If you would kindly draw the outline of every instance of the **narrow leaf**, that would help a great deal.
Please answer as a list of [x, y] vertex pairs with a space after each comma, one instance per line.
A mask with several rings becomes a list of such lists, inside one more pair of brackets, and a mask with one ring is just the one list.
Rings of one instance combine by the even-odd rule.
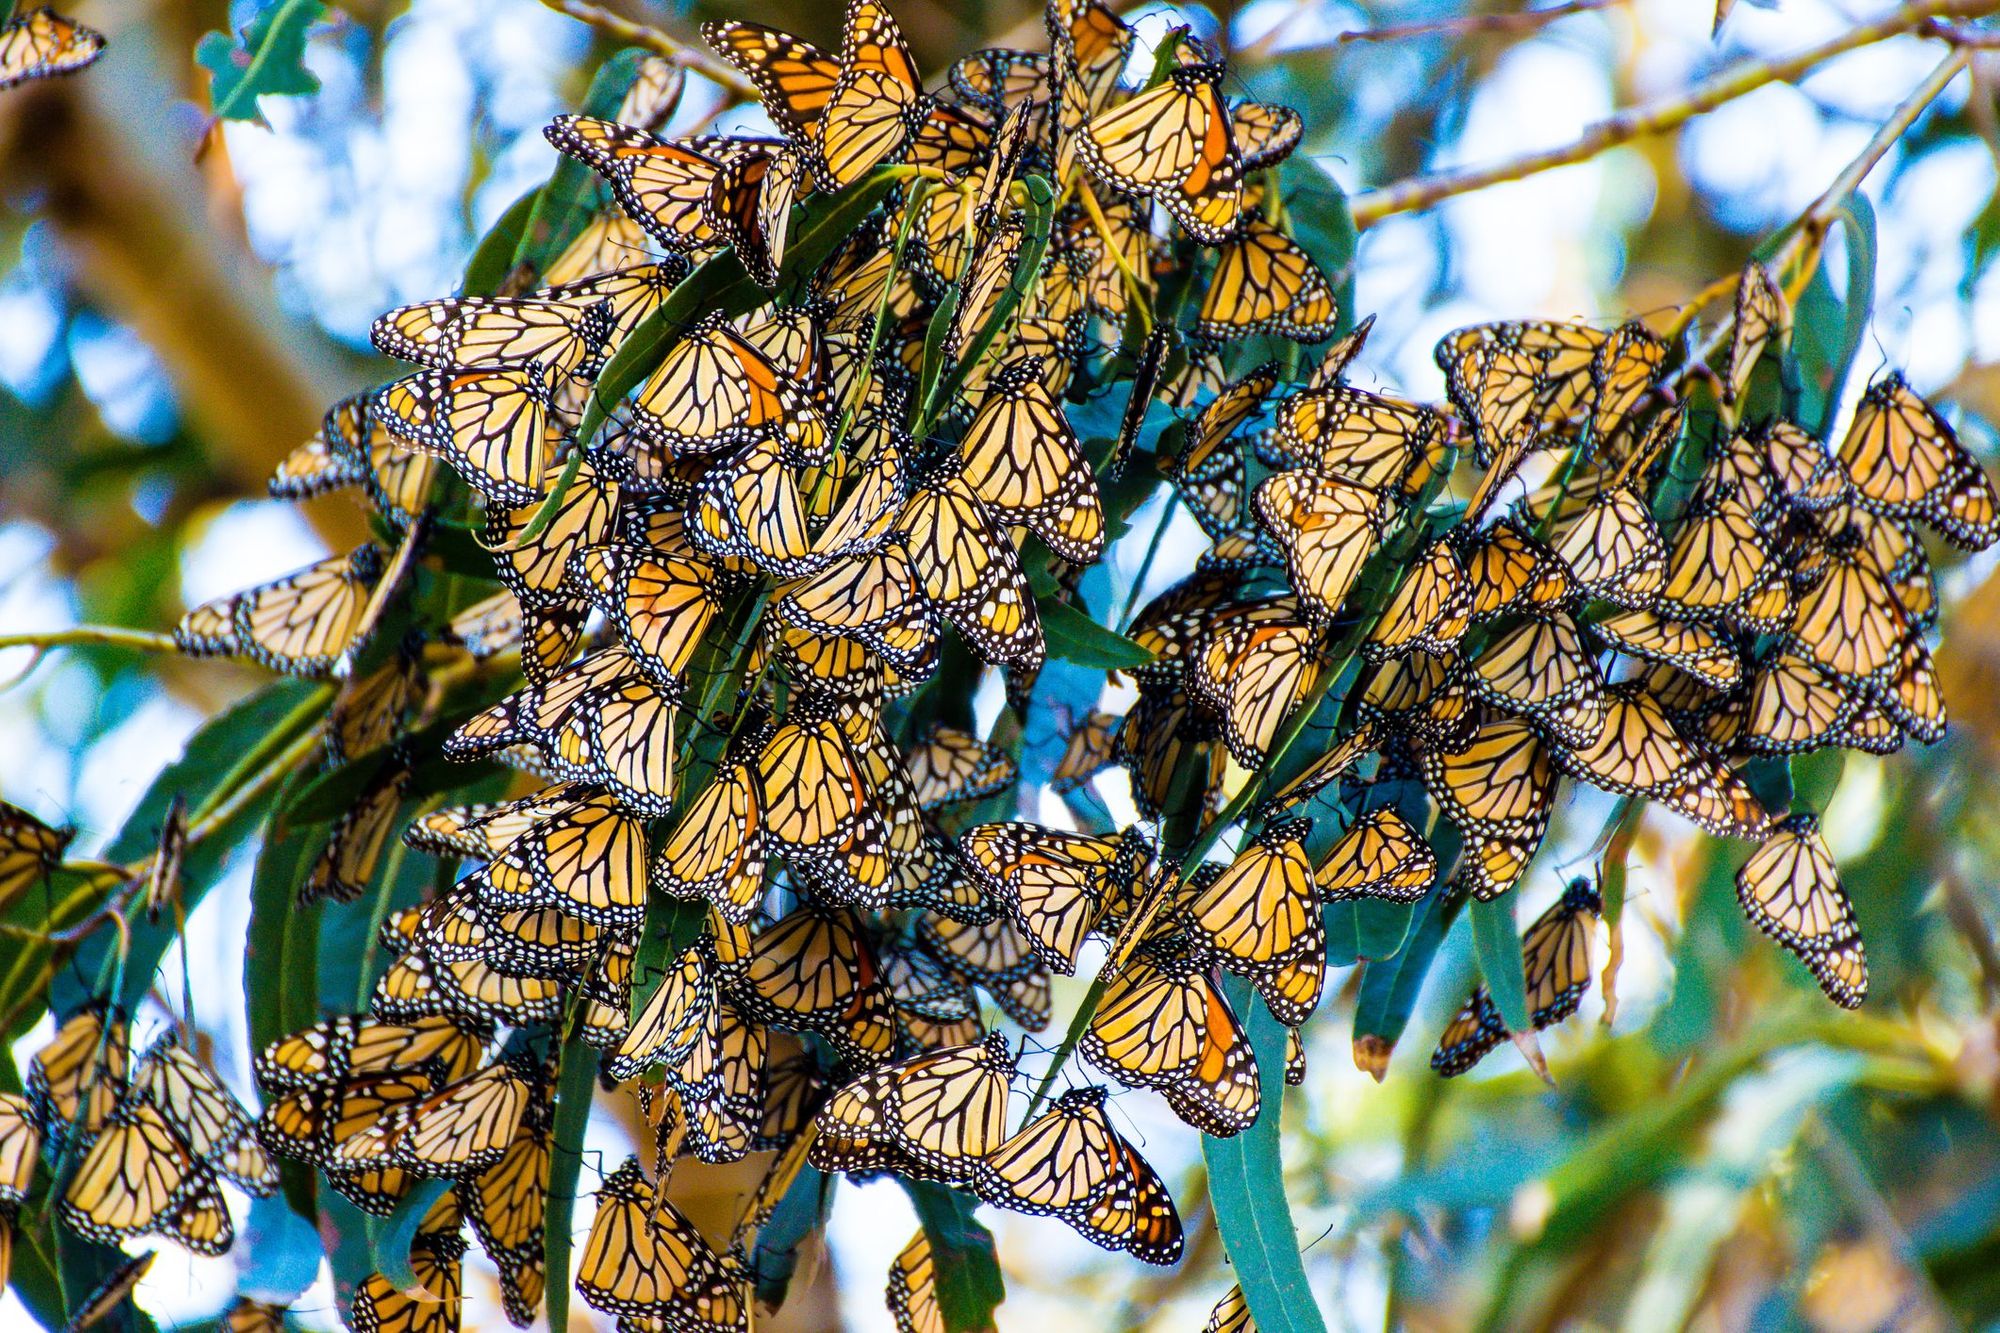
[[1482, 977], [1504, 1022], [1512, 1032], [1523, 1033], [1530, 1030], [1522, 949], [1515, 911], [1519, 888], [1513, 888], [1491, 901], [1473, 901], [1471, 910], [1475, 950]]
[[947, 1333], [981, 1333], [994, 1327], [993, 1311], [1006, 1297], [992, 1234], [972, 1216], [978, 1201], [944, 1185], [898, 1177], [898, 1182], [909, 1196], [921, 1222], [932, 1251], [937, 1300]]
[[1284, 1187], [1280, 1136], [1284, 1082], [1286, 1032], [1241, 978], [1227, 976], [1223, 992], [1244, 1022], [1258, 1066], [1262, 1103], [1258, 1119], [1248, 1130], [1226, 1140], [1204, 1135], [1202, 1142], [1216, 1227], [1260, 1333], [1323, 1333], [1325, 1326], [1305, 1274], [1297, 1233]]
[[1153, 654], [1130, 639], [1099, 624], [1084, 612], [1067, 603], [1046, 599], [1037, 602], [1051, 658], [1096, 670], [1124, 670], [1144, 665], [1155, 659]]

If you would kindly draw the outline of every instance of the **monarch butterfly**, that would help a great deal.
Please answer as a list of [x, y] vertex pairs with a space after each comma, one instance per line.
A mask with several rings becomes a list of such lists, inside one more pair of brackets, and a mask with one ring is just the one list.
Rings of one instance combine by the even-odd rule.
[[1884, 676], [1896, 665], [1902, 644], [1914, 634], [1908, 615], [1858, 529], [1851, 526], [1838, 531], [1825, 542], [1821, 567], [1795, 603], [1789, 643], [1796, 651], [1843, 681], [1858, 682]]
[[453, 1188], [472, 1230], [499, 1271], [503, 1308], [510, 1321], [523, 1328], [531, 1324], [540, 1305], [546, 1282], [543, 1237], [551, 1158], [550, 1148], [553, 1116], [545, 1077], [536, 1077], [517, 1131], [500, 1160], [476, 1176]]
[[1073, 972], [1076, 953], [1087, 933], [1094, 927], [1112, 893], [1115, 878], [1129, 871], [1122, 861], [1125, 849], [1119, 840], [1067, 833], [1020, 821], [983, 824], [965, 832], [958, 841], [959, 854], [990, 896], [1004, 908], [1027, 937], [1036, 956], [1049, 968], [1066, 976]]
[[16, 16], [0, 28], [0, 90], [34, 79], [74, 73], [93, 63], [103, 51], [106, 39], [97, 31], [62, 16], [44, 6]]
[[1005, 1014], [1031, 1032], [1046, 1028], [1051, 1010], [1051, 988], [1048, 970], [1034, 951], [1030, 939], [1005, 916], [995, 916], [992, 920], [968, 923], [931, 915], [920, 916], [916, 929], [917, 939], [951, 970], [989, 993]]
[[1602, 488], [1578, 516], [1560, 527], [1553, 539], [1554, 552], [1568, 568], [1573, 584], [1580, 592], [1629, 608], [1648, 607], [1665, 582], [1666, 549], [1662, 535], [1643, 501], [1629, 485], [1617, 484]]
[[492, 365], [534, 364], [543, 368], [552, 379], [593, 371], [612, 326], [612, 310], [608, 300], [580, 306], [536, 297], [459, 297], [400, 307], [377, 318], [370, 329], [371, 341], [383, 353], [436, 370], [461, 370]]
[[1438, 877], [1439, 865], [1435, 853], [1422, 835], [1399, 811], [1385, 807], [1360, 816], [1340, 837], [1321, 860], [1314, 875], [1320, 893], [1330, 900], [1372, 896], [1392, 902], [1415, 902], [1425, 896]]
[[979, 1042], [986, 1034], [972, 987], [915, 940], [885, 946], [883, 954], [884, 978], [895, 1006], [897, 1024], [904, 1037], [903, 1051], [913, 1053]]
[[764, 746], [754, 768], [766, 834], [781, 843], [806, 852], [845, 840], [858, 825], [873, 828], [872, 840], [879, 842], [881, 817], [852, 749], [837, 723], [825, 717], [804, 716], [783, 723]]
[[315, 859], [298, 893], [301, 905], [324, 900], [347, 903], [361, 896], [372, 882], [384, 848], [394, 828], [409, 782], [409, 769], [392, 754], [380, 772], [371, 778], [333, 825], [326, 846]]
[[428, 1096], [400, 1103], [339, 1144], [331, 1159], [331, 1169], [346, 1171], [395, 1167], [424, 1176], [466, 1177], [492, 1166], [504, 1155], [525, 1111], [531, 1086], [505, 1062], [491, 1065]]
[[962, 479], [996, 516], [1028, 526], [1061, 558], [1075, 564], [1089, 564], [1101, 553], [1106, 532], [1095, 478], [1059, 405], [1041, 384], [1041, 358], [1023, 356], [995, 373], [959, 448]]
[[1857, 702], [1842, 682], [1811, 660], [1792, 652], [1781, 651], [1768, 659], [1751, 678], [1742, 738], [1745, 747], [1760, 753], [1794, 754], [1834, 743], [1856, 712]]
[[1374, 667], [1365, 667], [1356, 682], [1359, 689], [1358, 712], [1363, 719], [1381, 723], [1383, 730], [1406, 734], [1436, 745], [1453, 746], [1463, 744], [1475, 719], [1462, 660], [1455, 651], [1441, 656], [1413, 651]]
[[[1325, 937], [1314, 886], [1314, 869], [1301, 844], [1310, 827], [1309, 821], [1291, 820], [1267, 827], [1214, 878], [1192, 893], [1181, 906], [1181, 916], [1203, 949], [1229, 970], [1264, 977], [1302, 958], [1311, 970], [1324, 974]], [[1303, 1007], [1309, 1013], [1318, 997], [1315, 985]]]
[[712, 1043], [713, 1063], [699, 1087], [687, 1086], [683, 1092], [684, 1108], [688, 1113], [686, 1144], [700, 1160], [712, 1163], [738, 1161], [750, 1151], [763, 1116], [767, 1087], [766, 1070], [771, 1035], [766, 1028], [745, 1018], [726, 1003], [718, 1009], [718, 1020]]
[[892, 1048], [895, 1038], [892, 1002], [884, 986], [874, 950], [852, 914], [844, 910], [801, 907], [755, 937], [740, 959], [722, 961], [721, 978], [741, 1010], [753, 1020], [819, 1033], [845, 1057], [864, 1066], [879, 1062]]
[[652, 864], [650, 883], [656, 889], [673, 897], [705, 899], [730, 922], [747, 925], [764, 890], [765, 847], [759, 790], [749, 767], [741, 763], [728, 766], [692, 801]]
[[747, 1328], [748, 1307], [739, 1281], [687, 1218], [643, 1177], [637, 1157], [630, 1157], [599, 1186], [597, 1208], [578, 1269], [577, 1287], [591, 1307], [637, 1321], [658, 1320], [674, 1328]]
[[1032, 1215], [1056, 1215], [1090, 1241], [1108, 1250], [1129, 1251], [1146, 1263], [1170, 1264], [1178, 1260], [1184, 1243], [1180, 1220], [1163, 1181], [1113, 1127], [1105, 1110], [1106, 1089], [1088, 1086], [1065, 1092], [1051, 1108], [1007, 1140], [975, 1167], [971, 1184], [987, 1203]]
[[588, 459], [580, 461], [572, 483], [535, 537], [526, 539], [526, 532], [539, 516], [540, 504], [510, 511], [495, 505], [487, 508], [486, 541], [495, 552], [495, 572], [525, 607], [539, 608], [575, 600], [577, 580], [571, 572], [571, 556], [580, 548], [604, 541], [617, 516], [618, 487], [609, 482]]
[[128, 1021], [123, 1011], [96, 1001], [80, 1007], [62, 1019], [53, 1038], [30, 1059], [25, 1091], [34, 1117], [52, 1152], [72, 1151], [92, 1143], [115, 1110], [126, 1082], [130, 1054]]
[[1858, 1008], [1867, 994], [1868, 976], [1862, 939], [1833, 858], [1822, 842], [1818, 815], [1801, 811], [1779, 821], [1773, 833], [1739, 869], [1736, 879], [1738, 899], [1750, 920], [1805, 964], [1829, 998], [1844, 1008]]
[[[1327, 278], [1310, 256], [1283, 232], [1265, 222], [1255, 210], [1244, 212], [1241, 235], [1224, 243], [1197, 316], [1196, 334], [1219, 342], [1256, 333], [1272, 333], [1302, 342], [1316, 342], [1333, 335], [1338, 313], [1336, 299]], [[1288, 108], [1269, 108], [1293, 116]]]
[[906, 533], [906, 551], [929, 602], [951, 623], [978, 657], [1029, 672], [1039, 669], [1046, 652], [1039, 612], [1010, 538], [963, 477], [946, 473], [921, 484], [901, 511], [897, 523]]
[[1276, 164], [1291, 154], [1303, 137], [1303, 118], [1290, 107], [1246, 101], [1231, 108], [1232, 136], [1246, 172], [1259, 170]]
[[496, 503], [513, 508], [538, 502], [547, 472], [562, 444], [560, 427], [551, 410], [550, 390], [542, 369], [534, 366], [420, 372], [379, 389], [370, 403], [372, 420], [378, 420], [403, 446], [447, 461], [466, 483]]
[[885, 1296], [897, 1333], [947, 1333], [937, 1296], [935, 1266], [927, 1233], [920, 1227], [894, 1259], [889, 1270]]
[[701, 248], [717, 240], [708, 201], [722, 164], [713, 158], [630, 125], [583, 116], [560, 115], [545, 130], [545, 137], [560, 151], [588, 166], [609, 183], [620, 206], [659, 243], [679, 253]]
[[1140, 949], [1107, 986], [1078, 1045], [1087, 1060], [1125, 1085], [1159, 1088], [1180, 1120], [1214, 1137], [1230, 1137], [1255, 1123], [1261, 1104], [1255, 1061], [1243, 1029], [1226, 1001], [1186, 950], [1150, 945]]
[[831, 98], [842, 71], [840, 61], [801, 39], [757, 24], [730, 22], [704, 22], [701, 32], [711, 47], [755, 82], [768, 115], [796, 141], [803, 144]]
[[334, 763], [345, 763], [380, 750], [403, 736], [408, 715], [418, 708], [427, 694], [427, 680], [413, 639], [400, 646], [383, 664], [368, 673], [352, 677], [341, 688], [329, 711], [326, 734], [327, 754]]
[[[1532, 1029], [1539, 1032], [1574, 1013], [1591, 984], [1590, 941], [1593, 924], [1602, 911], [1601, 895], [1587, 879], [1573, 879], [1561, 897], [1523, 931], [1523, 963]], [[1486, 988], [1482, 983], [1444, 1031], [1430, 1061], [1433, 1069], [1445, 1078], [1462, 1074], [1509, 1035]]]
[[1118, 191], [1155, 198], [1197, 242], [1217, 245], [1228, 239], [1240, 223], [1244, 166], [1234, 138], [1232, 117], [1220, 94], [1218, 67], [1194, 66], [1173, 70], [1165, 81], [1119, 106], [1090, 115], [1076, 139], [1077, 148], [1092, 174]]
[[254, 1074], [260, 1090], [274, 1092], [333, 1086], [361, 1075], [404, 1074], [455, 1081], [474, 1071], [480, 1062], [491, 1029], [450, 1017], [433, 1015], [419, 1017], [406, 1024], [378, 1022], [368, 1018], [344, 1017], [319, 1023], [271, 1042], [255, 1057]]
[[822, 109], [811, 125], [808, 147], [815, 176], [825, 190], [839, 190], [855, 182], [872, 167], [899, 154], [923, 106], [920, 77], [893, 17], [877, 0], [850, 0], [845, 17], [839, 74]]
[[1620, 432], [1628, 416], [1649, 391], [1668, 352], [1668, 347], [1636, 321], [1629, 321], [1608, 335], [1596, 350], [1589, 369], [1590, 393], [1589, 440], [1594, 447], [1607, 447]]
[[760, 287], [776, 287], [784, 257], [791, 212], [798, 195], [803, 164], [797, 152], [780, 146], [776, 151], [750, 150], [724, 160], [712, 181], [703, 207], [707, 223], [716, 236], [732, 246], [745, 269]]
[[[71, 1323], [79, 1330], [91, 1328], [106, 1319], [128, 1298], [148, 1272], [158, 1254], [157, 1250], [149, 1250], [118, 1263], [104, 1279], [77, 1305]], [[11, 1232], [0, 1233], [11, 1237]]]
[[1074, 723], [1066, 736], [1064, 750], [1051, 774], [1050, 787], [1060, 796], [1083, 787], [1099, 772], [1116, 762], [1116, 743], [1121, 717], [1101, 710], [1092, 709]]
[[831, 561], [813, 548], [802, 495], [786, 463], [782, 446], [773, 438], [752, 441], [735, 456], [710, 470], [698, 487], [688, 535], [696, 552], [720, 565], [739, 560], [778, 578], [795, 578], [810, 573]]
[[1835, 455], [1851, 481], [1858, 504], [1888, 516], [1924, 518], [1956, 545], [1973, 550], [1983, 549], [2000, 536], [2000, 501], [1979, 462], [1965, 450], [1950, 427], [1928, 403], [1912, 391], [1899, 373], [1883, 375], [1870, 385]]
[[669, 450], [693, 453], [716, 453], [775, 436], [787, 465], [798, 466], [821, 462], [831, 434], [809, 394], [717, 313], [693, 324], [637, 392], [628, 408], [633, 429], [643, 438]]
[[552, 907], [581, 921], [604, 928], [625, 929], [637, 926], [644, 917], [647, 851], [643, 822], [628, 815], [611, 795], [593, 794], [552, 812], [522, 832], [474, 878], [482, 903], [497, 911]]
[[1003, 48], [984, 48], [958, 59], [947, 69], [948, 84], [959, 99], [997, 121], [1019, 106], [1045, 106], [1049, 96], [1049, 58], [1046, 54]]
[[1678, 530], [1664, 569], [1664, 582], [1657, 595], [1659, 600], [1686, 617], [1699, 618], [1733, 608], [1747, 599], [1775, 575], [1777, 565], [1751, 510], [1735, 496], [1712, 492], [1691, 505]]
[[[1024, 237], [1024, 226], [1017, 217], [1007, 217], [989, 235], [958, 282], [958, 302], [942, 341], [942, 352], [947, 361], [958, 362], [982, 333], [990, 337], [989, 324], [1006, 291], [1012, 290], [1013, 279]], [[960, 396], [966, 403], [977, 402], [982, 392], [969, 372]], [[921, 352], [921, 343], [913, 337], [907, 347], [913, 357]]]
[[1202, 1333], [1255, 1333], [1255, 1325], [1251, 1318], [1248, 1305], [1240, 1285], [1233, 1285], [1212, 1309]]
[[589, 588], [592, 602], [610, 619], [633, 662], [658, 685], [680, 680], [720, 605], [712, 570], [706, 565], [627, 543], [588, 547], [573, 557], [570, 563]]
[[904, 756], [918, 805], [926, 811], [985, 798], [1006, 790], [1014, 782], [1017, 771], [1014, 761], [1006, 752], [966, 732], [935, 723]]
[[467, 1247], [460, 1232], [461, 1216], [455, 1191], [447, 1190], [420, 1219], [406, 1251], [412, 1285], [403, 1288], [381, 1273], [370, 1274], [355, 1291], [349, 1322], [359, 1333], [453, 1333], [459, 1325], [462, 1290], [462, 1260]]
[[869, 649], [899, 673], [915, 678], [928, 675], [938, 652], [937, 631], [931, 608], [903, 546], [889, 545], [864, 555], [835, 562], [816, 573], [785, 586], [772, 604], [773, 614], [788, 625], [815, 635], [845, 637]]
[[1173, 474], [1183, 477], [1206, 476], [1211, 456], [1227, 442], [1236, 428], [1256, 414], [1279, 379], [1280, 369], [1278, 362], [1264, 362], [1225, 384], [1187, 427], [1187, 443], [1173, 464]]
[[280, 1305], [239, 1296], [222, 1315], [222, 1327], [229, 1333], [282, 1333], [286, 1308]]
[[1605, 713], [1603, 676], [1574, 621], [1560, 611], [1524, 618], [1517, 626], [1492, 641], [1472, 662], [1468, 683], [1474, 692], [1497, 706], [1536, 720], [1566, 745], [1590, 745], [1602, 730]]
[[1429, 409], [1335, 383], [1298, 392], [1283, 401], [1277, 415], [1277, 434], [1259, 445], [1259, 457], [1273, 467], [1303, 468], [1376, 490], [1394, 489], [1413, 497], [1446, 462], [1449, 448], [1442, 418]]
[[1349, 771], [1377, 745], [1376, 726], [1370, 722], [1363, 722], [1331, 749], [1320, 756], [1260, 805], [1255, 817], [1267, 821], [1315, 797]]
[[652, 1068], [665, 1066], [671, 1076], [715, 1025], [719, 1001], [715, 980], [698, 944], [691, 944], [668, 966], [663, 977], [634, 1016], [628, 1031], [607, 1059], [606, 1070], [616, 1080], [635, 1079]]
[[1007, 1121], [1014, 1061], [1005, 1036], [994, 1034], [977, 1043], [929, 1052], [873, 1070], [836, 1091], [814, 1117], [819, 1132], [808, 1151], [808, 1160], [821, 1170], [854, 1172], [894, 1169], [896, 1173], [953, 1184], [969, 1181], [980, 1160], [998, 1149], [1007, 1138]]
[[1232, 756], [1249, 768], [1260, 764], [1288, 718], [1311, 697], [1323, 674], [1317, 632], [1307, 625], [1278, 620], [1252, 621], [1246, 619], [1229, 622], [1205, 644], [1190, 682], [1194, 695], [1222, 718], [1224, 740]]
[[1447, 748], [1425, 745], [1418, 749], [1425, 785], [1444, 813], [1464, 830], [1488, 837], [1506, 837], [1538, 832], [1546, 826], [1557, 783], [1548, 748], [1526, 720], [1504, 716], [1478, 724], [1465, 744]]
[[[148, 1101], [128, 1099], [118, 1105], [83, 1155], [57, 1206], [57, 1214], [68, 1228], [99, 1243], [116, 1244], [122, 1239], [174, 1226], [183, 1209], [205, 1203], [217, 1190], [214, 1172], [196, 1159], [160, 1109]], [[182, 1234], [182, 1239], [203, 1254], [220, 1255], [234, 1239], [224, 1211], [220, 1228], [205, 1236]]]
[[[14, 1215], [29, 1193], [38, 1151], [43, 1137], [28, 1099], [17, 1093], [0, 1093], [0, 1227], [10, 1234]], [[0, 1256], [4, 1256], [5, 1244], [0, 1242]]]
[[1941, 682], [1930, 654], [1921, 641], [1913, 637], [1905, 642], [1887, 688], [1875, 687], [1874, 700], [1909, 737], [1925, 744], [1935, 744], [1943, 738], [1946, 724], [1946, 711]]
[[268, 1195], [278, 1187], [278, 1172], [254, 1135], [254, 1123], [238, 1101], [199, 1060], [179, 1046], [171, 1030], [152, 1043], [133, 1071], [131, 1097], [154, 1105], [194, 1156], [224, 1177], [253, 1194]]
[[1549, 548], [1512, 520], [1504, 519], [1471, 537], [1463, 558], [1472, 592], [1471, 618], [1480, 622], [1515, 609], [1556, 606], [1571, 600], [1575, 588], [1567, 565]]
[[1253, 501], [1259, 520], [1282, 547], [1291, 586], [1315, 623], [1332, 620], [1381, 537], [1381, 499], [1376, 492], [1329, 477], [1291, 471], [1275, 473], [1258, 484]]
[[1435, 540], [1405, 575], [1361, 645], [1362, 654], [1373, 662], [1414, 649], [1440, 654], [1450, 651], [1468, 627], [1474, 592], [1460, 555], [1447, 537]]
[[0, 801], [0, 910], [9, 906], [55, 866], [65, 849], [77, 834], [74, 828], [49, 826], [25, 810]]
[[330, 557], [280, 579], [190, 609], [175, 628], [174, 636], [181, 651], [198, 656], [221, 654], [247, 656], [270, 669], [308, 677], [325, 676], [352, 647], [364, 610], [382, 572], [381, 552], [372, 544], [365, 544], [349, 554]]
[[1713, 689], [1729, 690], [1743, 680], [1744, 664], [1729, 642], [1698, 622], [1673, 619], [1650, 610], [1617, 611], [1590, 622], [1590, 631], [1620, 652], [1645, 660], [1671, 664]]
[[1760, 261], [1752, 260], [1743, 270], [1736, 289], [1730, 341], [1720, 377], [1723, 403], [1735, 407], [1747, 388], [1760, 357], [1774, 338], [1782, 341], [1789, 336], [1791, 313], [1783, 294]]

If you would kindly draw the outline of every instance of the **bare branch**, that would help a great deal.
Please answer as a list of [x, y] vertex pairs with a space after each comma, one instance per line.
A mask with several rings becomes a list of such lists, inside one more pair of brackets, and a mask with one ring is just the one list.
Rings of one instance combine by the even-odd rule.
[[1446, 199], [1591, 158], [1634, 139], [1673, 130], [1694, 118], [1772, 83], [1796, 79], [1830, 58], [1896, 35], [1927, 32], [1927, 24], [1940, 18], [1963, 17], [1992, 12], [1994, 0], [1913, 0], [1890, 13], [1811, 48], [1781, 59], [1746, 61], [1675, 96], [1623, 111], [1592, 125], [1574, 142], [1495, 163], [1420, 176], [1355, 195], [1352, 204], [1356, 227], [1365, 227], [1388, 216], [1425, 210]]

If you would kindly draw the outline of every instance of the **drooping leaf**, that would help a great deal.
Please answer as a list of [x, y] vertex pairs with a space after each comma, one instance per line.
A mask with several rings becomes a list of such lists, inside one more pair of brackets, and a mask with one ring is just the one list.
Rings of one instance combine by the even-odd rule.
[[1217, 1230], [1257, 1327], [1263, 1333], [1323, 1333], [1325, 1326], [1304, 1270], [1299, 1241], [1283, 1179], [1281, 1131], [1286, 1032], [1242, 979], [1230, 975], [1224, 979], [1224, 993], [1244, 1023], [1258, 1066], [1262, 1102], [1257, 1122], [1241, 1133], [1225, 1140], [1204, 1134], [1202, 1145]]
[[992, 1234], [973, 1217], [976, 1199], [938, 1183], [897, 1178], [909, 1196], [921, 1222], [932, 1251], [935, 1285], [939, 1308], [948, 1333], [981, 1333], [994, 1327], [993, 1312], [1006, 1296]]
[[1473, 901], [1471, 911], [1475, 951], [1483, 980], [1498, 1011], [1510, 1030], [1520, 1034], [1530, 1030], [1521, 940], [1515, 910], [1519, 894], [1518, 885], [1491, 901]]
[[1798, 300], [1787, 362], [1788, 405], [1790, 417], [1824, 440], [1833, 425], [1845, 384], [1863, 340], [1872, 310], [1876, 264], [1876, 226], [1873, 210], [1865, 196], [1851, 194], [1836, 214], [1846, 243], [1847, 271], [1844, 295], [1836, 295], [1823, 262]]

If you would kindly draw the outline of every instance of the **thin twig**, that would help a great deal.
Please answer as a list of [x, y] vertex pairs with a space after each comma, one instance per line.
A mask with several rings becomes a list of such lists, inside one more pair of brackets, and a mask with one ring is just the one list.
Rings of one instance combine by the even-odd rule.
[[1445, 199], [1585, 160], [1633, 140], [1675, 129], [1696, 117], [1772, 83], [1793, 80], [1832, 57], [1893, 36], [1924, 31], [1929, 21], [1945, 17], [1967, 17], [1991, 12], [1995, 0], [1913, 0], [1894, 11], [1811, 48], [1780, 59], [1746, 61], [1679, 94], [1615, 114], [1595, 124], [1570, 143], [1495, 163], [1419, 176], [1356, 195], [1351, 202], [1355, 225], [1362, 228], [1389, 216], [1429, 209]]
[[745, 100], [756, 100], [759, 94], [755, 85], [729, 64], [656, 28], [627, 19], [601, 6], [581, 0], [539, 0], [545, 7], [590, 26], [615, 40], [650, 50], [683, 67], [693, 69]]
[[167, 633], [112, 626], [81, 625], [60, 630], [0, 635], [0, 649], [19, 647], [43, 648], [86, 645], [126, 648], [155, 652], [176, 652], [180, 650], [173, 636]]
[[[1467, 36], [1493, 34], [1526, 35], [1567, 16], [1626, 6], [1631, 0], [1566, 0], [1549, 8], [1420, 21], [1338, 33], [1327, 43], [1308, 43], [1284, 48], [1287, 54], [1364, 43], [1389, 43], [1440, 35]], [[1282, 24], [1247, 48], [1245, 54], [1264, 54]]]
[[1796, 275], [1787, 284], [1787, 298], [1795, 302], [1817, 268], [1827, 234], [1847, 200], [1880, 161], [1922, 113], [1970, 63], [1971, 51], [1961, 47], [1955, 49], [1897, 107], [1857, 156], [1801, 217], [1798, 234], [1788, 246], [1789, 255], [1802, 256]]

